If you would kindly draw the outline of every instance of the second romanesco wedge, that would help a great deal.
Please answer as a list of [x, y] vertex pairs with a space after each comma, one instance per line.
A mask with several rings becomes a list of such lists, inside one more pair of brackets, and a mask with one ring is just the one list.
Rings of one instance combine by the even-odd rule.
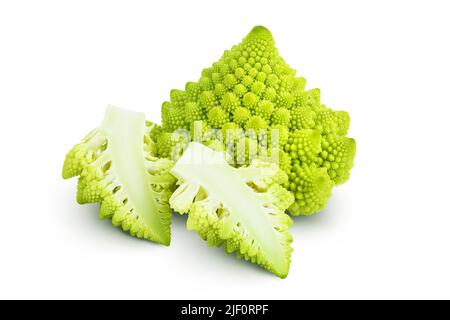
[[289, 244], [293, 241], [288, 229], [292, 224], [292, 219], [284, 212], [294, 201], [293, 195], [280, 185], [288, 180], [288, 176], [274, 164], [255, 161], [248, 167], [233, 168], [226, 162], [224, 152], [217, 152], [199, 143], [191, 142], [182, 156], [176, 163], [171, 171], [179, 180], [180, 185], [170, 199], [171, 207], [178, 212], [189, 214], [187, 224], [188, 229], [195, 231], [212, 246], [219, 246], [223, 245], [227, 253], [236, 252], [237, 256], [258, 264], [281, 278], [285, 278], [288, 274], [292, 249]]

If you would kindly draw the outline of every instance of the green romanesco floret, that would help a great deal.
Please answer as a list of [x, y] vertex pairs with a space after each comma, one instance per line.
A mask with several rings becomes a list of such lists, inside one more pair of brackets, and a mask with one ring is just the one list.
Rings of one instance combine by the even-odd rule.
[[318, 162], [318, 155], [321, 151], [321, 135], [319, 131], [310, 129], [306, 129], [302, 130], [297, 130], [291, 133], [285, 146], [284, 149], [290, 156], [294, 161], [296, 160], [303, 164], [314, 164]]
[[243, 96], [242, 100], [242, 104], [254, 114], [255, 112], [256, 107], [260, 99], [255, 93], [251, 92], [248, 92]]
[[168, 159], [155, 157], [155, 144], [151, 137], [155, 125], [145, 121], [144, 114], [109, 106], [106, 111], [105, 118], [101, 127], [94, 130], [87, 136], [67, 154], [62, 173], [64, 179], [79, 176], [77, 198], [78, 203], [100, 203], [99, 217], [112, 219], [113, 225], [120, 227], [134, 236], [167, 245], [170, 243], [170, 215], [169, 198], [172, 193], [176, 180], [169, 172], [173, 165], [172, 161]]
[[330, 135], [322, 136], [321, 148], [322, 150], [320, 154], [319, 163], [321, 166], [327, 169], [328, 174], [336, 186], [348, 181], [350, 169], [353, 167], [353, 161], [356, 149], [356, 143], [354, 139], [343, 136]]
[[[284, 150], [282, 167], [288, 170], [287, 159], [304, 167], [310, 167], [311, 171], [324, 168], [334, 187], [348, 180], [355, 153], [355, 141], [345, 137], [349, 129], [350, 119], [347, 112], [333, 110], [322, 104], [319, 89], [306, 90], [306, 80], [302, 77], [296, 76], [296, 72], [280, 56], [271, 33], [266, 27], [256, 26], [240, 43], [225, 51], [220, 59], [202, 71], [201, 76], [197, 82], [188, 82], [185, 87], [185, 91], [173, 90], [170, 95], [170, 102], [164, 102], [162, 109], [162, 129], [169, 133], [177, 129], [191, 128], [191, 122], [204, 119], [211, 128], [223, 129], [231, 122], [245, 130], [246, 140], [231, 143], [224, 141], [226, 148], [248, 145], [252, 147], [255, 145], [264, 151], [248, 151], [243, 155], [234, 157], [237, 166], [250, 164], [249, 156], [258, 155], [264, 159], [271, 149]], [[307, 209], [299, 203], [297, 213], [310, 214], [311, 208], [322, 208], [325, 206], [311, 206]], [[279, 141], [270, 138], [272, 128], [280, 129]], [[328, 184], [323, 184], [324, 190], [322, 198], [331, 194]], [[300, 151], [286, 150], [292, 146]], [[326, 198], [320, 202], [326, 204]], [[291, 172], [286, 171], [289, 177]]]
[[[200, 94], [198, 103], [201, 105], [206, 115], [208, 114], [210, 110], [214, 107], [219, 106], [219, 102], [214, 92], [212, 91], [204, 91]], [[164, 120], [163, 118], [163, 122], [164, 124]]]
[[255, 116], [251, 116], [247, 121], [245, 125], [245, 129], [248, 130], [253, 130], [257, 131], [261, 130], [265, 130], [268, 128], [268, 124], [266, 120], [260, 116], [256, 115]]
[[337, 131], [337, 124], [338, 124], [335, 117], [334, 111], [328, 108], [324, 107], [323, 107], [316, 112], [316, 116], [315, 121], [316, 123], [315, 128], [324, 134], [335, 134]]
[[285, 128], [289, 128], [291, 124], [291, 115], [289, 110], [285, 108], [276, 108], [274, 112], [272, 118], [272, 124], [275, 125], [281, 125], [287, 127]]
[[162, 107], [162, 123], [163, 123], [162, 127], [164, 131], [168, 132], [176, 130], [182, 128], [186, 128], [187, 122], [186, 124], [185, 110], [185, 106], [181, 107], [168, 102], [165, 102]]
[[155, 150], [158, 157], [162, 158], [166, 158], [174, 160], [178, 159], [182, 154], [190, 138], [187, 131], [185, 132], [181, 131], [176, 131], [171, 133], [165, 132], [161, 132], [155, 136], [156, 146]]
[[184, 91], [176, 89], [172, 89], [170, 93], [170, 97], [171, 101], [175, 107], [182, 107], [188, 102], [187, 95]]
[[187, 102], [185, 105], [184, 109], [185, 115], [185, 119], [188, 123], [192, 123], [196, 121], [203, 120], [204, 118], [203, 108], [197, 103], [195, 102]]
[[336, 134], [340, 136], [344, 136], [347, 134], [349, 127], [350, 123], [350, 119], [349, 114], [345, 111], [334, 111], [334, 115], [336, 123]]
[[237, 257], [250, 261], [259, 265], [280, 277], [285, 278], [289, 272], [292, 238], [288, 230], [293, 221], [283, 212], [293, 203], [294, 197], [280, 185], [287, 182], [288, 176], [274, 164], [255, 161], [249, 167], [233, 168], [227, 163], [223, 152], [216, 152], [194, 141], [188, 147], [186, 151], [174, 166], [171, 171], [179, 180], [180, 185], [170, 199], [171, 206], [175, 211], [188, 214], [187, 228], [196, 231], [211, 246], [223, 246], [227, 253], [236, 253]]
[[274, 111], [274, 105], [271, 101], [267, 100], [261, 100], [256, 107], [254, 112], [256, 116], [260, 116], [262, 118], [266, 121], [270, 121], [271, 116]]
[[231, 116], [233, 115], [235, 110], [239, 107], [241, 102], [238, 96], [234, 93], [225, 91], [222, 96], [221, 103], [221, 107]]
[[208, 118], [207, 116], [209, 126], [212, 128], [220, 128], [229, 121], [228, 113], [220, 107], [216, 106], [217, 107], [212, 107], [208, 113]]
[[304, 215], [309, 215], [321, 210], [324, 209], [325, 206], [331, 193], [332, 186], [332, 182], [329, 177], [325, 168], [319, 168], [312, 166], [300, 166], [299, 164], [295, 164], [291, 170], [288, 189], [294, 194], [296, 200], [294, 204], [289, 208], [289, 212], [293, 215], [303, 214]]
[[250, 110], [244, 107], [237, 107], [233, 113], [233, 121], [243, 127], [244, 125], [247, 121], [250, 118], [251, 114]]
[[304, 107], [295, 107], [290, 110], [290, 113], [291, 119], [290, 126], [291, 130], [302, 129], [311, 129], [315, 127], [315, 121], [316, 115], [310, 108]]

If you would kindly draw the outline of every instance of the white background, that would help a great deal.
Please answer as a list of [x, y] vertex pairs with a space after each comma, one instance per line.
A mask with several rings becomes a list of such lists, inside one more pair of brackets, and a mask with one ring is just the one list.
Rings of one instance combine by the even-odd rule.
[[[228, 1], [2, 1], [0, 5], [0, 190], [0, 298], [246, 298], [251, 299], [268, 298], [450, 298], [450, 211], [448, 204], [450, 178], [449, 167], [450, 9], [445, 1], [310, 1]], [[168, 248], [132, 238], [112, 227], [109, 221], [98, 221], [96, 205], [80, 206], [75, 203], [76, 180], [62, 181], [61, 169], [65, 153], [89, 131], [100, 124], [107, 103], [146, 112], [149, 119], [160, 121], [160, 107], [172, 88], [183, 88], [185, 81], [197, 80], [201, 70], [219, 58], [224, 50], [239, 42], [253, 26], [258, 24], [266, 25], [272, 31], [279, 49], [286, 61], [308, 80], [307, 87], [321, 87], [323, 102], [331, 108], [347, 110], [353, 118], [350, 133], [358, 142], [356, 164], [349, 182], [335, 190], [326, 210], [312, 217], [297, 217], [292, 232], [295, 240], [290, 275], [285, 281], [206, 244], [195, 234], [184, 229], [185, 217], [174, 216], [172, 245]]]

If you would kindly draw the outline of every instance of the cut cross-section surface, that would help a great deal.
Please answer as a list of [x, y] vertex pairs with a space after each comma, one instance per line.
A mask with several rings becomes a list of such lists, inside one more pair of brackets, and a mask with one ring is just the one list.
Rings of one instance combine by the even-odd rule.
[[258, 264], [282, 278], [286, 277], [289, 270], [292, 238], [288, 231], [293, 221], [284, 213], [294, 200], [292, 195], [280, 185], [288, 180], [285, 173], [274, 164], [255, 161], [250, 167], [235, 169], [228, 164], [222, 152], [216, 152], [201, 144], [193, 142], [188, 147], [184, 154], [170, 171], [183, 183], [172, 195], [170, 202], [173, 209], [182, 213], [189, 213], [188, 228], [194, 230], [211, 245], [223, 245], [228, 253], [236, 252], [238, 256]]
[[102, 126], [94, 130], [79, 144], [74, 147], [67, 155], [63, 170], [63, 177], [68, 178], [79, 175], [79, 179], [77, 199], [79, 203], [100, 203], [100, 218], [111, 218], [114, 225], [119, 226], [132, 235], [167, 245], [170, 243], [170, 208], [168, 202], [176, 180], [169, 172], [173, 164], [171, 160], [155, 158], [154, 143], [150, 140], [150, 135], [153, 125], [146, 122], [144, 114], [114, 107], [108, 106]]

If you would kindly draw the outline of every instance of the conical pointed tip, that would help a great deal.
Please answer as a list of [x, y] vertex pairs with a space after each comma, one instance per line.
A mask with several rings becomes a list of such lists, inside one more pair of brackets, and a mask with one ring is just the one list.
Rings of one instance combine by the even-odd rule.
[[273, 40], [272, 34], [271, 33], [266, 27], [259, 25], [257, 26], [255, 26], [246, 37], [247, 39], [252, 38], [264, 39], [269, 40]]
[[164, 246], [165, 246], [169, 247], [171, 243], [171, 239], [167, 239], [169, 240], [164, 240], [164, 241], [160, 243]]
[[349, 138], [349, 143], [350, 153], [353, 154], [356, 152], [356, 140], [353, 138]]
[[281, 279], [286, 279], [289, 273], [290, 266], [288, 264], [287, 266], [283, 266], [281, 269], [277, 270], [274, 272], [276, 276], [277, 276]]
[[66, 168], [63, 168], [62, 174], [62, 178], [65, 180], [66, 180], [72, 177], [72, 176], [68, 171]]
[[167, 247], [171, 245], [171, 237], [170, 232], [169, 230], [169, 234], [165, 234], [161, 236], [163, 237], [156, 239], [147, 239], [153, 242], [155, 242], [164, 246], [168, 246]]

